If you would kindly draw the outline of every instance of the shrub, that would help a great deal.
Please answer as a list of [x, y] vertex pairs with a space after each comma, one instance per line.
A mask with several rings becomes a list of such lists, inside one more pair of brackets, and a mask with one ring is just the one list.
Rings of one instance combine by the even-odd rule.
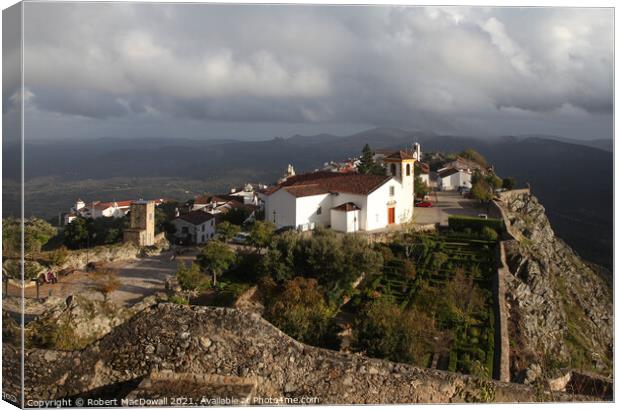
[[278, 286], [272, 278], [266, 277], [259, 284], [265, 305], [264, 317], [288, 335], [300, 341], [319, 346], [332, 345], [330, 334], [334, 330], [330, 325], [331, 318], [333, 313], [326, 302], [324, 291], [318, 284], [317, 280], [300, 277], [296, 277], [279, 285]]
[[370, 356], [414, 364], [419, 366], [424, 365], [424, 358], [427, 353], [445, 351], [449, 342], [448, 335], [438, 330], [435, 322], [425, 311], [418, 309], [402, 309], [387, 298], [381, 298], [372, 302], [355, 323], [353, 331], [354, 348], [359, 351], [363, 351]]
[[453, 350], [450, 351], [449, 360], [448, 371], [452, 372], [456, 372], [457, 364], [457, 353]]
[[118, 276], [118, 272], [114, 270], [105, 268], [95, 271], [94, 278], [92, 288], [102, 294], [104, 298], [104, 302], [107, 302], [109, 295], [122, 286]]
[[193, 291], [201, 291], [211, 287], [211, 282], [210, 277], [200, 271], [199, 267], [196, 263], [192, 263], [188, 268], [184, 263], [180, 263], [177, 272], [177, 280], [182, 289]]
[[168, 302], [180, 305], [188, 305], [189, 303], [185, 298], [179, 295], [171, 295]]
[[482, 227], [482, 237], [487, 240], [492, 241], [497, 241], [498, 237], [498, 234], [494, 229], [487, 226]]

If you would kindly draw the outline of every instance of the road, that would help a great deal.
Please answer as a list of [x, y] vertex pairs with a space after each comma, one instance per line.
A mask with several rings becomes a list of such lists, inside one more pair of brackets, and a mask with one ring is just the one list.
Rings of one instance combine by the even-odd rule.
[[414, 211], [414, 219], [416, 224], [425, 225], [438, 223], [443, 226], [447, 226], [449, 215], [461, 215], [476, 216], [481, 213], [486, 213], [485, 208], [480, 208], [475, 200], [465, 198], [456, 192], [433, 192], [431, 195], [431, 201], [434, 207], [426, 208], [416, 207]]

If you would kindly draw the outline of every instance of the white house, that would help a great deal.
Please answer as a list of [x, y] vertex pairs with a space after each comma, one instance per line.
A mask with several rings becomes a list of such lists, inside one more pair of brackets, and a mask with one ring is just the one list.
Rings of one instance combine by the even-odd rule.
[[445, 168], [438, 171], [437, 184], [438, 182], [438, 188], [443, 191], [448, 191], [455, 190], [461, 188], [472, 188], [471, 179], [472, 173], [468, 170], [452, 168]]
[[273, 222], [277, 228], [292, 227], [302, 230], [312, 229], [317, 226], [324, 226], [345, 232], [352, 232], [360, 230], [369, 231], [384, 228], [389, 225], [408, 221], [413, 217], [414, 189], [414, 158], [411, 152], [399, 151], [386, 156], [383, 160], [387, 170], [387, 176], [368, 175], [322, 171], [291, 176], [283, 180], [263, 193], [265, 204], [265, 219]]
[[184, 244], [202, 244], [214, 238], [216, 226], [216, 215], [199, 210], [197, 211], [192, 211], [187, 214], [176, 217], [171, 222], [175, 227], [175, 238]]
[[[114, 201], [107, 202], [95, 201], [91, 202], [88, 206], [83, 200], [78, 199], [69, 212], [64, 217], [65, 224], [69, 224], [78, 217], [89, 218], [111, 217], [118, 218], [124, 217], [130, 210], [131, 204], [135, 202], [134, 200]], [[157, 199], [153, 201], [156, 207], [157, 206], [163, 203], [165, 199]]]

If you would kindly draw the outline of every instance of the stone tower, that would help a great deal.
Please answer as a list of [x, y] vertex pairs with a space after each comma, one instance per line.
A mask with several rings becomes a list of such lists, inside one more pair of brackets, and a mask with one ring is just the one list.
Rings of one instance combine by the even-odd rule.
[[155, 231], [154, 227], [155, 219], [155, 206], [153, 201], [148, 201], [140, 200], [132, 203], [130, 209], [130, 227], [124, 230], [124, 242], [131, 242], [139, 246], [150, 246], [155, 244]]

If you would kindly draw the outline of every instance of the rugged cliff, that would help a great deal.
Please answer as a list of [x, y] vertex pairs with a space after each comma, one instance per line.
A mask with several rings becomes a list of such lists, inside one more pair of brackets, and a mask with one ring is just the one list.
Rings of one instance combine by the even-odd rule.
[[504, 242], [510, 273], [506, 278], [506, 292], [509, 309], [509, 320], [512, 381], [529, 383], [541, 376], [553, 377], [560, 368], [582, 369], [609, 376], [612, 369], [613, 323], [612, 289], [602, 276], [588, 265], [568, 246], [555, 236], [546, 216], [544, 207], [528, 191], [516, 191], [504, 194], [498, 203], [504, 215], [508, 232], [515, 239]]

